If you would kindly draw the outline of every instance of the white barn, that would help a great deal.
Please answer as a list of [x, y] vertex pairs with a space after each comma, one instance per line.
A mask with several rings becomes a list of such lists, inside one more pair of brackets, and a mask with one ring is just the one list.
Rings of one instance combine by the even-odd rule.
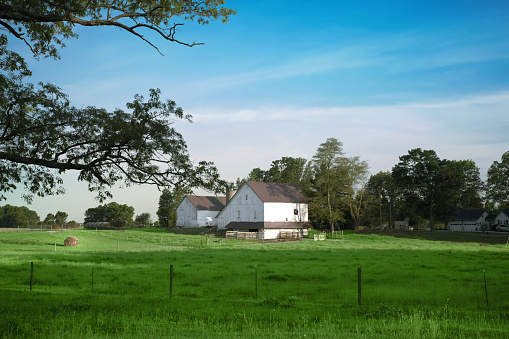
[[217, 216], [218, 229], [226, 229], [235, 231], [256, 233], [256, 239], [276, 239], [288, 237], [301, 237], [306, 235], [307, 231], [311, 226], [308, 222], [308, 204], [306, 199], [302, 194], [298, 185], [292, 184], [273, 183], [245, 181], [232, 198], [228, 200], [224, 208]]
[[450, 231], [481, 231], [481, 225], [486, 222], [486, 219], [489, 215], [488, 211], [484, 209], [478, 210], [458, 210], [456, 216], [452, 218], [452, 220], [448, 222], [448, 227]]
[[226, 201], [226, 197], [222, 196], [218, 197], [212, 196], [202, 196], [186, 195], [177, 207], [176, 211], [177, 217], [177, 227], [190, 228], [213, 226], [217, 225], [216, 215], [224, 208]]

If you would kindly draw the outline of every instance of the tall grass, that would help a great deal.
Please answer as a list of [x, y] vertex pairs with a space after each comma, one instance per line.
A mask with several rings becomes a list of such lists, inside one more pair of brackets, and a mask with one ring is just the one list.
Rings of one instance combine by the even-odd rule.
[[[0, 337], [11, 338], [169, 337], [246, 338], [264, 337], [285, 338], [289, 336], [324, 338], [328, 337], [369, 338], [502, 337], [508, 333], [509, 299], [504, 288], [509, 277], [506, 267], [508, 252], [504, 245], [482, 246], [475, 243], [459, 244], [346, 233], [342, 240], [310, 241], [283, 243], [253, 243], [229, 240], [220, 244], [209, 241], [204, 237], [132, 230], [123, 232], [86, 230], [51, 232], [0, 232]], [[357, 270], [362, 267], [362, 306], [357, 305]], [[70, 235], [76, 236], [81, 244], [77, 247], [63, 247], [63, 240]], [[34, 262], [34, 290], [29, 290], [30, 262]], [[170, 265], [174, 266], [173, 293], [170, 297]], [[483, 269], [486, 270], [489, 310], [486, 303]]]

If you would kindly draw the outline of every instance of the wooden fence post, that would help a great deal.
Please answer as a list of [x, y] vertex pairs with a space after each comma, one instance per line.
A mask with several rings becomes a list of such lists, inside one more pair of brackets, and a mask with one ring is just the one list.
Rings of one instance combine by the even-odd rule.
[[173, 292], [173, 265], [170, 265], [170, 298], [172, 298]]
[[358, 304], [360, 307], [361, 303], [361, 269], [359, 266], [358, 271]]
[[32, 290], [33, 282], [33, 262], [31, 262], [30, 278], [30, 290]]
[[255, 264], [255, 297], [256, 301], [258, 297], [258, 293], [257, 278], [257, 264]]
[[487, 289], [487, 285], [486, 278], [485, 269], [483, 269], [484, 281], [485, 288], [485, 292], [487, 307], [488, 313], [489, 311], [488, 294]]

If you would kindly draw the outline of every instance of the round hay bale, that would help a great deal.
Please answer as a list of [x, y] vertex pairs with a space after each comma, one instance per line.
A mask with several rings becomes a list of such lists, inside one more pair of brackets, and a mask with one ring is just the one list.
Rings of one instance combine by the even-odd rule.
[[66, 238], [64, 242], [64, 246], [78, 246], [78, 239], [76, 237], [72, 236]]

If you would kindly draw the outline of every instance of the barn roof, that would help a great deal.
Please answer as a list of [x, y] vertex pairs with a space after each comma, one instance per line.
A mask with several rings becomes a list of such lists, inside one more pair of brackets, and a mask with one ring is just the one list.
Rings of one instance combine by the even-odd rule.
[[477, 209], [473, 210], [457, 210], [457, 213], [455, 217], [452, 218], [455, 220], [477, 220], [483, 215], [486, 210], [484, 209]]
[[224, 207], [226, 203], [226, 196], [205, 196], [185, 195], [189, 200], [196, 209], [196, 210], [221, 211]]
[[277, 203], [307, 203], [307, 199], [303, 196], [299, 186], [295, 184], [278, 183], [274, 183], [250, 181], [245, 182], [264, 203], [276, 202]]

